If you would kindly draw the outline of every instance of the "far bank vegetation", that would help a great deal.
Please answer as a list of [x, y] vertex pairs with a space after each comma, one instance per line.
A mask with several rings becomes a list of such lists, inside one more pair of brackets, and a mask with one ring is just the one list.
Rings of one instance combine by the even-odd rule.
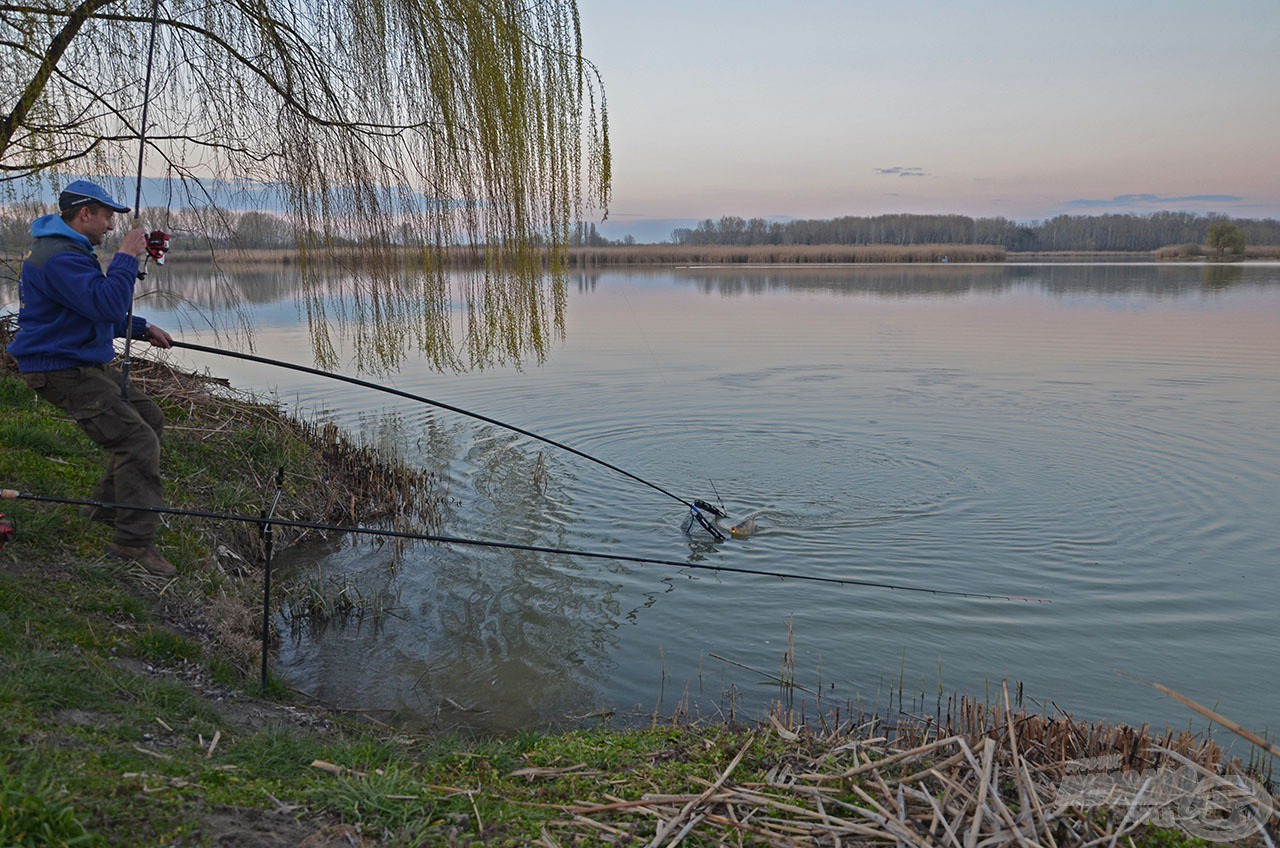
[[897, 214], [866, 217], [852, 216], [821, 220], [770, 221], [729, 216], [672, 231], [671, 242], [680, 245], [909, 245], [958, 244], [1000, 247], [1010, 252], [1152, 252], [1169, 245], [1210, 244], [1212, 234], [1229, 225], [1250, 245], [1280, 245], [1280, 219], [1238, 219], [1225, 216], [1163, 211], [1150, 214], [1064, 215], [1024, 224], [1001, 217], [975, 218], [959, 215], [919, 215]]
[[958, 244], [895, 245], [889, 244], [859, 245], [824, 244], [806, 245], [687, 245], [659, 244], [609, 247], [584, 247], [571, 249], [568, 257], [570, 265], [585, 266], [615, 264], [635, 265], [656, 264], [779, 264], [994, 262], [1006, 260], [1007, 250], [997, 246]]
[[[1280, 219], [1236, 219], [1179, 212], [1158, 212], [1150, 214], [1066, 215], [1024, 224], [1001, 217], [979, 218], [957, 215], [889, 215], [782, 221], [727, 216], [673, 231], [668, 242], [641, 245], [631, 236], [614, 241], [602, 235], [594, 223], [580, 222], [571, 229], [564, 258], [570, 266], [677, 264], [767, 264], [1001, 262], [1012, 256], [1033, 254], [1048, 258], [1088, 257], [1101, 253], [1144, 255], [1160, 260], [1280, 259]], [[171, 260], [241, 264], [290, 263], [300, 256], [300, 244], [314, 249], [320, 242], [335, 262], [356, 261], [368, 237], [296, 232], [284, 216], [262, 211], [232, 212], [152, 208], [143, 211], [143, 222], [164, 222], [174, 235]], [[418, 243], [408, 229], [379, 235], [381, 247], [403, 248], [405, 255], [455, 266], [484, 265], [486, 252], [482, 244], [455, 245], [442, 249]], [[51, 210], [38, 203], [24, 203], [0, 207], [0, 253], [17, 258], [29, 248], [29, 222]]]

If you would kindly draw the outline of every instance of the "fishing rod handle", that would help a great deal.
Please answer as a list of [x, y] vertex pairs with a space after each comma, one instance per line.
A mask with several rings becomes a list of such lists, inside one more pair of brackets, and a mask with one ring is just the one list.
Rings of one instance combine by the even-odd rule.
[[20, 497], [20, 493], [16, 490], [10, 489], [0, 490], [0, 499], [17, 499]]

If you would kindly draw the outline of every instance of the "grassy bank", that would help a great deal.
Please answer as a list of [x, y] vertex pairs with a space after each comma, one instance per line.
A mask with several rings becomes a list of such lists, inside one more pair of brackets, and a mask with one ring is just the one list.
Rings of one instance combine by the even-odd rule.
[[[105, 846], [608, 845], [1057, 844], [1206, 845], [1172, 821], [1115, 805], [1080, 810], [1054, 791], [1081, 757], [1112, 757], [1126, 775], [1190, 760], [1213, 774], [1240, 768], [1203, 738], [1078, 722], [1062, 714], [1026, 712], [1003, 691], [982, 702], [956, 698], [908, 707], [883, 718], [825, 716], [801, 727], [788, 699], [805, 697], [802, 687], [783, 687], [772, 718], [747, 726], [646, 722], [644, 726], [470, 740], [403, 733], [362, 715], [329, 712], [275, 681], [265, 698], [255, 684], [261, 544], [253, 532], [175, 516], [158, 541], [181, 570], [175, 581], [161, 581], [99, 558], [109, 532], [64, 506], [2, 500], [0, 508], [16, 520], [19, 536], [0, 555], [0, 844]], [[389, 519], [431, 523], [432, 480], [388, 465], [334, 433], [292, 421], [271, 406], [234, 394], [221, 382], [151, 365], [134, 370], [169, 418], [163, 466], [173, 505], [254, 513], [269, 499], [275, 467], [286, 467], [285, 514], [347, 522]], [[91, 491], [103, 457], [73, 424], [34, 397], [13, 373], [0, 373], [0, 487], [75, 497]], [[1236, 844], [1266, 844], [1256, 832]], [[428, 504], [405, 513], [401, 503]]]

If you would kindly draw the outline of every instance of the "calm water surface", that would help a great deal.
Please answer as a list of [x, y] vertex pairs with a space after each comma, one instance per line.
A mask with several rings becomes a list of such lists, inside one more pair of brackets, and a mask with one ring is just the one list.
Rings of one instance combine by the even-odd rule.
[[[294, 685], [342, 706], [385, 709], [401, 722], [505, 731], [614, 709], [728, 711], [751, 715], [780, 694], [764, 678], [710, 656], [714, 654], [776, 674], [793, 630], [797, 679], [834, 704], [883, 702], [889, 689], [983, 693], [1004, 678], [1024, 682], [1026, 694], [1083, 717], [1193, 725], [1188, 711], [1118, 671], [1159, 681], [1258, 729], [1280, 729], [1280, 548], [1275, 527], [1280, 493], [1280, 267], [990, 266], [604, 271], [571, 278], [566, 333], [543, 364], [443, 376], [411, 362], [387, 383], [518, 424], [613, 462], [687, 497], [721, 495], [732, 514], [760, 511], [758, 536], [717, 545], [684, 534], [682, 506], [610, 472], [499, 429], [353, 387], [224, 359], [184, 357], [186, 361], [325, 416], [442, 474], [452, 499], [445, 532], [504, 541], [1050, 599], [1052, 605], [982, 601], [507, 552], [418, 545], [392, 568], [390, 550], [366, 543], [294, 556], [294, 569], [351, 580], [365, 596], [390, 599], [395, 615], [375, 624], [287, 635], [279, 669]], [[252, 295], [259, 354], [309, 363], [305, 328], [285, 277]]]

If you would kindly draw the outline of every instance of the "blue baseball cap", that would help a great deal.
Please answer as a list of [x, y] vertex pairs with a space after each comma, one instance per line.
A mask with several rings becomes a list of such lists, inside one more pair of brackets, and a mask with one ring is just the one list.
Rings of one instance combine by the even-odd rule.
[[117, 213], [129, 213], [130, 208], [113, 200], [103, 187], [95, 183], [85, 180], [76, 180], [67, 185], [59, 196], [58, 202], [60, 211], [67, 211], [91, 203], [99, 204]]

